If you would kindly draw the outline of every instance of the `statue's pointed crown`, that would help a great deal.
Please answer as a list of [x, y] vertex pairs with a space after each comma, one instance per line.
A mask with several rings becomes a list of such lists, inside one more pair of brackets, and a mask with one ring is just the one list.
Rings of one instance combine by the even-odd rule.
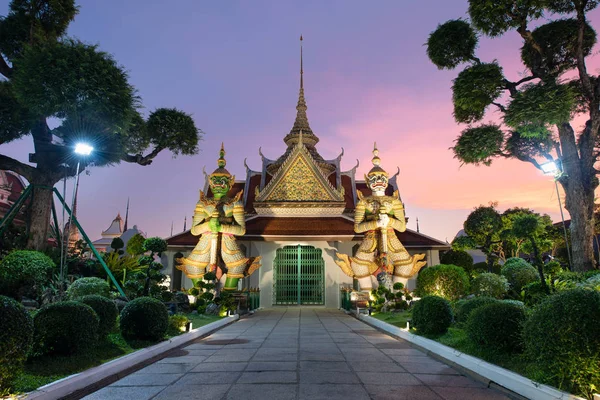
[[226, 164], [224, 144], [222, 142], [221, 148], [219, 154], [219, 158], [217, 161], [218, 168], [214, 171], [213, 172], [210, 176], [226, 176], [231, 177], [231, 175], [227, 169], [225, 169]]
[[384, 174], [387, 178], [388, 174], [380, 165], [381, 160], [379, 157], [379, 151], [377, 148], [376, 141], [374, 144], [373, 156], [372, 160], [373, 166], [367, 175], [378, 174]]

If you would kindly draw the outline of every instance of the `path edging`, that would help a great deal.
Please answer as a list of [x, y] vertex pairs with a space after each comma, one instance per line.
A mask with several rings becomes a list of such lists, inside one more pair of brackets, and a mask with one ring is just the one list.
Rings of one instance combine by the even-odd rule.
[[461, 352], [432, 340], [411, 333], [406, 330], [366, 315], [359, 314], [358, 319], [372, 326], [416, 345], [442, 358], [450, 364], [459, 366], [498, 385], [527, 398], [534, 400], [546, 400], [550, 399], [565, 400], [584, 400], [583, 398], [558, 390], [552, 387], [535, 382], [521, 375]]
[[188, 333], [177, 336], [168, 340], [146, 348], [137, 351], [84, 371], [64, 378], [41, 387], [34, 391], [27, 394], [26, 399], [39, 399], [50, 400], [62, 398], [93, 385], [111, 376], [117, 375], [122, 372], [132, 368], [136, 365], [157, 357], [164, 353], [232, 323], [239, 319], [239, 315], [236, 314], [222, 319], [192, 330]]

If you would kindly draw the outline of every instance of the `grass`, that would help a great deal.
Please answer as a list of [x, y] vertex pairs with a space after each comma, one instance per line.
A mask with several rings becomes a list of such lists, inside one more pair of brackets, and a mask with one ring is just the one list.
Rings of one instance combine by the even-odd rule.
[[[445, 334], [438, 336], [420, 335], [462, 352], [523, 375], [527, 375], [531, 372], [531, 365], [518, 354], [510, 354], [498, 352], [475, 344], [468, 338], [466, 331], [459, 326], [453, 325]], [[371, 316], [382, 321], [402, 328], [406, 328], [406, 323], [411, 317], [410, 311], [406, 311], [399, 313], [378, 313]], [[412, 329], [410, 333], [419, 334], [416, 330]]]
[[[119, 332], [108, 334], [108, 337], [93, 348], [84, 353], [66, 356], [54, 355], [48, 355], [34, 358], [27, 361], [22, 372], [16, 380], [14, 387], [14, 393], [30, 392], [40, 387], [73, 374], [78, 373], [149, 346], [156, 344], [156, 342], [143, 341], [139, 340], [133, 341], [126, 341]], [[187, 314], [188, 318], [192, 321], [192, 327], [197, 328], [221, 319], [221, 317], [192, 314]]]

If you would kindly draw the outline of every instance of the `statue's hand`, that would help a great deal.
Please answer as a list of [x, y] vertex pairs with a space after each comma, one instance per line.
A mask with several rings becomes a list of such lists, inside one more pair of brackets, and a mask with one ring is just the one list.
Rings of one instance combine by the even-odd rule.
[[385, 228], [388, 226], [390, 219], [389, 221], [389, 216], [386, 214], [380, 214], [378, 219], [377, 222], [377, 227], [380, 228]]
[[380, 212], [383, 214], [389, 214], [393, 213], [393, 204], [390, 202], [386, 202], [383, 202], [380, 207]]

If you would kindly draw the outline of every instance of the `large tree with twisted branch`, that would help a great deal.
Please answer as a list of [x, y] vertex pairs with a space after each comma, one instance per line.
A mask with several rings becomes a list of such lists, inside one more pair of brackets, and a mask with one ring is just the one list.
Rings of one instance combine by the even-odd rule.
[[[571, 216], [571, 232], [574, 269], [581, 271], [595, 268], [593, 248], [594, 224], [594, 194], [598, 184], [596, 164], [599, 156], [600, 100], [600, 79], [588, 71], [586, 60], [596, 42], [596, 34], [585, 15], [598, 6], [598, 0], [469, 0], [469, 20], [452, 20], [440, 25], [430, 36], [427, 43], [427, 52], [430, 59], [439, 69], [453, 69], [466, 64], [453, 83], [454, 118], [458, 123], [470, 124], [460, 134], [453, 147], [455, 155], [462, 163], [489, 166], [494, 158], [513, 158], [529, 163], [539, 169], [544, 162], [554, 161], [559, 169], [558, 180], [565, 192], [565, 205]], [[526, 69], [524, 76], [517, 81], [508, 81], [497, 61], [484, 62], [475, 55], [479, 34], [495, 38], [514, 30], [522, 38], [521, 59]], [[482, 123], [485, 113], [491, 108], [501, 112], [503, 124]], [[572, 121], [577, 115], [584, 115], [587, 121], [581, 129], [574, 127]], [[531, 28], [542, 16], [547, 23]]]
[[[163, 108], [155, 110], [145, 120], [140, 113], [141, 103], [124, 70], [110, 55], [89, 44], [67, 37], [67, 28], [78, 12], [78, 7], [73, 0], [11, 0], [8, 15], [0, 18], [0, 88], [0, 145], [28, 136], [33, 140], [34, 152], [30, 156], [30, 165], [0, 153], [0, 169], [9, 170], [22, 175], [34, 186], [33, 198], [29, 208], [31, 215], [31, 226], [28, 247], [41, 250], [46, 244], [50, 219], [52, 195], [51, 189], [61, 178], [76, 176], [77, 159], [73, 155], [74, 143], [81, 141], [91, 144], [95, 150], [92, 156], [82, 161], [84, 165], [102, 166], [126, 162], [147, 165], [164, 149], [176, 154], [192, 155], [197, 153], [200, 133], [190, 115], [178, 110]], [[55, 128], [50, 127], [48, 119], [58, 122]]]

